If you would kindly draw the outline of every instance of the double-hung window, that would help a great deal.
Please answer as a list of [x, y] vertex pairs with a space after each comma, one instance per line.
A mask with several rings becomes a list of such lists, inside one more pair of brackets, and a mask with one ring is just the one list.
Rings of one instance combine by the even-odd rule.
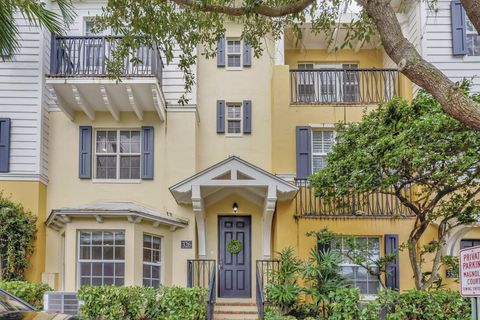
[[144, 234], [143, 239], [143, 286], [158, 287], [162, 284], [161, 283], [162, 251], [162, 237], [146, 234]]
[[326, 158], [328, 153], [332, 150], [335, 140], [335, 131], [319, 130], [313, 130], [312, 133], [312, 172], [316, 172], [323, 168], [328, 164]]
[[227, 68], [238, 69], [242, 68], [242, 49], [241, 40], [237, 39], [227, 39], [226, 58], [227, 56]]
[[125, 269], [125, 233], [122, 231], [80, 231], [78, 235], [78, 255], [79, 285], [124, 285]]
[[96, 162], [96, 179], [114, 179], [131, 180], [140, 179], [140, 130], [96, 130]]
[[[361, 294], [368, 295], [376, 295], [380, 287], [379, 281], [377, 277], [372, 275], [363, 267], [354, 263], [349, 257], [353, 257], [360, 252], [351, 252], [347, 243], [348, 239], [345, 237], [339, 237], [331, 242], [331, 250], [340, 254], [342, 258], [341, 269], [341, 274], [351, 285], [353, 287], [359, 288]], [[354, 237], [355, 247], [362, 248], [362, 253], [367, 254], [366, 261], [377, 261], [380, 257], [380, 239], [377, 237]], [[374, 265], [371, 270], [375, 270]]]
[[470, 56], [480, 56], [480, 36], [471, 22], [465, 14], [466, 21], [467, 49], [467, 55]]
[[242, 104], [240, 103], [227, 103], [226, 110], [227, 110], [226, 115], [226, 122], [227, 134], [230, 135], [241, 135], [242, 133]]

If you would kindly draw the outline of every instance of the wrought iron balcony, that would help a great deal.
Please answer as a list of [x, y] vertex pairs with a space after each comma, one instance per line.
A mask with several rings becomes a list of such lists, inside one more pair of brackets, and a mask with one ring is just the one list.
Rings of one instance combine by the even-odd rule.
[[[295, 199], [296, 205], [296, 217], [301, 218], [348, 216], [368, 217], [387, 216], [391, 216], [406, 217], [413, 216], [413, 212], [402, 204], [396, 196], [390, 193], [372, 192], [352, 193], [344, 196], [331, 199], [326, 199], [315, 196], [315, 190], [306, 179], [296, 179], [295, 182], [299, 190]], [[413, 198], [413, 190], [410, 189], [406, 197]]]
[[[113, 54], [122, 37], [87, 36], [78, 36], [58, 37], [52, 36], [51, 49], [51, 60], [50, 77], [103, 77], [107, 76], [107, 61], [113, 59]], [[139, 47], [136, 51], [135, 56], [126, 58], [123, 65], [122, 76], [127, 77], [156, 77], [161, 85], [163, 64], [158, 48]], [[134, 58], [140, 63], [131, 63], [132, 58]]]
[[376, 104], [386, 102], [396, 96], [400, 95], [400, 89], [399, 72], [395, 69], [309, 69], [305, 70], [290, 70], [290, 78], [291, 100], [291, 104], [312, 105], [339, 104]]

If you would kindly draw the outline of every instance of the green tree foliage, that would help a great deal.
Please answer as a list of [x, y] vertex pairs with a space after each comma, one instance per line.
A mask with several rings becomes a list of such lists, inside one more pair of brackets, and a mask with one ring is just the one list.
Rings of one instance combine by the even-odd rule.
[[49, 31], [58, 35], [62, 33], [66, 26], [72, 22], [75, 15], [71, 0], [58, 0], [54, 1], [58, 6], [61, 12], [60, 15], [47, 9], [47, 3], [43, 1], [33, 0], [0, 0], [0, 58], [4, 58], [13, 54], [19, 47], [19, 30], [15, 20], [15, 14], [19, 12], [28, 23], [35, 26], [46, 27]]
[[45, 293], [53, 290], [48, 285], [40, 283], [32, 283], [24, 281], [0, 281], [0, 288], [3, 289], [33, 306], [40, 310], [43, 308], [43, 297]]
[[[377, 110], [365, 115], [361, 122], [352, 124], [339, 124], [337, 128], [341, 135], [331, 153], [327, 156], [328, 164], [325, 168], [312, 176], [311, 181], [318, 195], [327, 199], [344, 195], [352, 191], [360, 192], [369, 191], [392, 194], [415, 215], [415, 222], [405, 246], [408, 250], [417, 289], [428, 289], [439, 280], [438, 272], [448, 232], [459, 225], [470, 224], [478, 220], [480, 212], [480, 202], [477, 196], [480, 191], [480, 132], [471, 130], [465, 125], [447, 115], [436, 100], [429, 94], [422, 90], [410, 104], [398, 98], [380, 106]], [[422, 238], [426, 229], [434, 223], [437, 227], [437, 240], [429, 242]], [[433, 262], [426, 271], [425, 258], [433, 255]], [[464, 83], [462, 90], [468, 95], [468, 83]], [[480, 97], [472, 94], [471, 99], [478, 102]]]
[[26, 210], [22, 205], [13, 202], [9, 199], [0, 194], [0, 280], [23, 280], [25, 270], [29, 264], [29, 258], [33, 252], [37, 229], [36, 226], [36, 217], [32, 215], [30, 211]]

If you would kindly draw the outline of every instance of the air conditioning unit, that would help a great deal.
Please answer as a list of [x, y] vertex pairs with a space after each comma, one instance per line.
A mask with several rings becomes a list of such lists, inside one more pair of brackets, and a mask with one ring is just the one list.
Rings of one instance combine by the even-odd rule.
[[44, 294], [44, 311], [52, 313], [61, 313], [65, 314], [74, 315], [79, 313], [79, 308], [81, 304], [77, 299], [76, 292], [69, 292], [51, 291], [53, 292], [48, 292]]

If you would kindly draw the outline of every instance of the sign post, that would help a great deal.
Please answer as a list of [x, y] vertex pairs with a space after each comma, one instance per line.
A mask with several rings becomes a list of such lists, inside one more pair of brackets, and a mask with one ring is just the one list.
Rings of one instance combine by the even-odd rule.
[[480, 320], [480, 247], [479, 245], [474, 247], [466, 248], [460, 251], [459, 271], [460, 283], [460, 294], [464, 297], [470, 297], [472, 305], [472, 320]]

